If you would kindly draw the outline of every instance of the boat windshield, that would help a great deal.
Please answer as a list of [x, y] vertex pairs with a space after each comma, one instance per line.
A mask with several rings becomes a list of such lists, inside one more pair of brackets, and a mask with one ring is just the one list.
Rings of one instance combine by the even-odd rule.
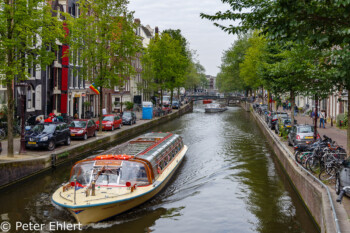
[[148, 185], [149, 183], [145, 166], [141, 163], [132, 161], [110, 160], [99, 160], [93, 161], [82, 162], [75, 165], [72, 170], [70, 182], [74, 182], [76, 180], [81, 185], [85, 186], [90, 184], [93, 179], [96, 179], [96, 185], [118, 185], [122, 186], [126, 185], [126, 182], [130, 182], [133, 186], [134, 184], [141, 185]]

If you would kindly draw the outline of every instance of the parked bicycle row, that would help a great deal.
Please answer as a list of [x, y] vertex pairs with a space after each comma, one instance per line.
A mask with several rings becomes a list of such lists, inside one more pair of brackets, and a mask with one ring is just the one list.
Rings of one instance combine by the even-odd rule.
[[347, 193], [350, 197], [350, 163], [347, 159], [347, 155], [345, 149], [340, 146], [328, 136], [324, 135], [322, 140], [318, 132], [317, 134], [316, 140], [314, 139], [315, 131], [314, 126], [306, 124], [297, 124], [296, 119], [294, 122], [294, 126], [292, 128], [291, 118], [287, 112], [281, 112], [269, 111], [267, 105], [259, 104], [254, 104], [253, 107], [256, 112], [265, 120], [269, 128], [281, 137], [287, 140], [289, 146], [293, 146], [295, 161], [316, 175], [320, 180], [329, 184], [335, 184], [335, 188], [336, 192], [339, 196], [337, 201], [341, 202], [343, 195]]

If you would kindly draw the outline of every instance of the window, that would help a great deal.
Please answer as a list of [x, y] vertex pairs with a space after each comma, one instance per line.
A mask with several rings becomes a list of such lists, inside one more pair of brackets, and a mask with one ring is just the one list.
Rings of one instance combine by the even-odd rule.
[[41, 110], [41, 104], [42, 106], [41, 97], [42, 89], [42, 85], [37, 85], [35, 89], [35, 93], [33, 94], [36, 94], [37, 98], [36, 99], [34, 95], [33, 97], [33, 101], [35, 98], [35, 109], [37, 110]]
[[35, 93], [31, 85], [29, 85], [28, 88], [26, 97], [27, 99], [27, 108], [28, 110], [34, 108], [35, 94]]

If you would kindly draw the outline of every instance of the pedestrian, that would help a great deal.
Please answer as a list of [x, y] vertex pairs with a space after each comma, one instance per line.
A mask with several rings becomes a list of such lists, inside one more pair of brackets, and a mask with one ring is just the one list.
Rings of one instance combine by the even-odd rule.
[[284, 101], [282, 105], [283, 107], [283, 111], [287, 110], [286, 109], [286, 103]]
[[59, 122], [63, 122], [64, 120], [61, 114], [60, 113], [57, 117], [57, 118]]
[[78, 119], [79, 117], [77, 113], [74, 114], [74, 119]]
[[291, 102], [289, 102], [288, 105], [288, 110], [291, 110]]
[[323, 128], [325, 128], [325, 115], [323, 110], [319, 112], [320, 123], [319, 125], [320, 129], [322, 124], [323, 124]]
[[294, 109], [294, 116], [296, 116], [299, 110], [297, 106], [295, 106]]
[[315, 115], [315, 111], [313, 110], [312, 109], [310, 117], [313, 119], [314, 119]]
[[43, 121], [46, 123], [52, 123], [52, 121], [51, 117], [49, 117]]

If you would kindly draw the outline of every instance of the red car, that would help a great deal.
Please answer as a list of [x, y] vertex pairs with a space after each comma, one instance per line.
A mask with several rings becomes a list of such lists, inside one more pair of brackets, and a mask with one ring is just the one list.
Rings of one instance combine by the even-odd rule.
[[[122, 120], [120, 116], [112, 114], [107, 114], [109, 115], [104, 115], [102, 121], [102, 129], [105, 130], [109, 130], [113, 131], [116, 128], [121, 128], [122, 122]], [[96, 122], [97, 126], [98, 128], [99, 126], [99, 121]]]
[[97, 127], [96, 126], [95, 122], [91, 119], [76, 119], [71, 122], [69, 126], [71, 137], [78, 138], [82, 138], [85, 140], [90, 136], [96, 136]]

